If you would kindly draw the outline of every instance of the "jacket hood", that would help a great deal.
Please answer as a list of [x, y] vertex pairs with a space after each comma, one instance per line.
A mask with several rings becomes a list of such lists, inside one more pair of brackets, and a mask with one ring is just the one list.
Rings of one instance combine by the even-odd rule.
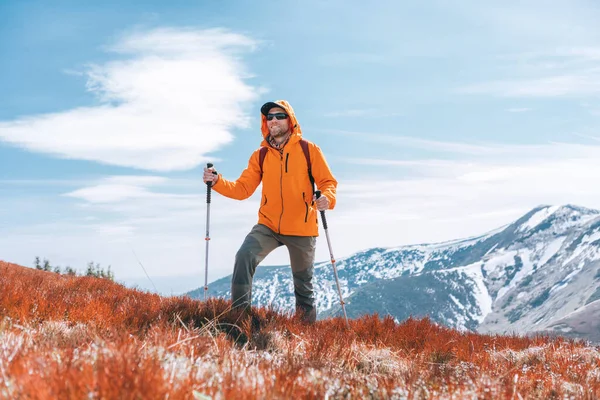
[[[295, 137], [297, 137], [299, 141], [302, 135], [301, 127], [296, 118], [295, 113], [291, 105], [285, 100], [277, 100], [273, 102], [280, 107], [284, 109], [288, 115], [290, 119], [289, 124], [290, 122], [291, 130], [290, 140]], [[261, 113], [261, 130], [263, 138], [263, 145], [267, 145], [266, 140], [269, 133], [266, 116]]]

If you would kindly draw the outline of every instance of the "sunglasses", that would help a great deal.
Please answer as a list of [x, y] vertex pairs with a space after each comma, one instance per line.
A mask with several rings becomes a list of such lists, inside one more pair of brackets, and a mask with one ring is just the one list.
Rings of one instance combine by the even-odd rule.
[[284, 113], [273, 113], [275, 114], [268, 113], [266, 117], [268, 121], [274, 120], [272, 119], [275, 118], [278, 120], [283, 120], [289, 117], [288, 116], [288, 115]]

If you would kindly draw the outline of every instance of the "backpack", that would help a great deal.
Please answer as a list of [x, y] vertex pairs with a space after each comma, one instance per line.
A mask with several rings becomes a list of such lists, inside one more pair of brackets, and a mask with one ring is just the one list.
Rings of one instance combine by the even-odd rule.
[[[301, 146], [306, 159], [309, 179], [313, 188], [313, 194], [315, 191], [315, 183], [314, 178], [312, 175], [311, 163], [310, 158], [309, 150], [307, 141], [302, 138], [299, 142]], [[264, 146], [260, 148], [259, 159], [259, 163], [261, 174], [262, 177], [264, 160], [268, 150], [268, 147]]]

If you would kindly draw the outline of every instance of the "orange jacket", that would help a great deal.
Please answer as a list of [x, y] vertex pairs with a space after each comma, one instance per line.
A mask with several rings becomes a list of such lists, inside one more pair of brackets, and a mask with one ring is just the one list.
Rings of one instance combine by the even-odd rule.
[[[263, 139], [261, 146], [267, 146], [268, 150], [263, 162], [262, 193], [261, 203], [258, 213], [258, 223], [265, 225], [279, 234], [301, 236], [318, 236], [317, 208], [312, 199], [313, 194], [308, 172], [307, 162], [299, 141], [302, 137], [302, 131], [291, 106], [284, 99], [276, 101], [290, 116], [290, 123], [293, 128], [289, 140], [283, 149], [283, 155], [276, 149], [270, 146], [266, 139], [268, 132], [266, 117], [261, 113], [262, 123], [261, 128]], [[261, 173], [259, 163], [259, 148], [251, 155], [247, 167], [236, 181], [225, 180], [219, 173], [219, 178], [212, 188], [217, 192], [227, 197], [240, 200], [250, 197], [261, 182]], [[308, 141], [312, 172], [317, 189], [329, 199], [329, 209], [335, 208], [337, 182], [332, 174], [321, 150], [316, 144]]]

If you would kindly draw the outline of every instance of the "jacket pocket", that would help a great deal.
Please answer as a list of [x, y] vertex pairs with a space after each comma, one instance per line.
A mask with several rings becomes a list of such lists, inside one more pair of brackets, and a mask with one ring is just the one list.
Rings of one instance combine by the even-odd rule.
[[266, 216], [262, 211], [263, 207], [266, 206], [267, 202], [267, 198], [265, 194], [264, 196], [264, 199], [259, 209], [259, 213], [266, 217]]
[[286, 153], [285, 166], [285, 172], [287, 173], [288, 171], [288, 167], [289, 153]]
[[305, 218], [304, 222], [306, 223], [307, 222], [309, 207], [307, 202], [306, 201], [305, 196], [305, 192], [302, 193], [302, 197], [305, 207]]

